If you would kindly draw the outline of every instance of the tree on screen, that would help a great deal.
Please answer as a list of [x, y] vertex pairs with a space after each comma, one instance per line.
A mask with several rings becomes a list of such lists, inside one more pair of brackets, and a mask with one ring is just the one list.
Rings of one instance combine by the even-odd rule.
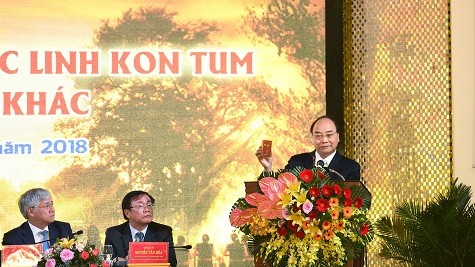
[[244, 20], [252, 31], [251, 35], [257, 42], [270, 42], [276, 46], [279, 55], [285, 55], [289, 61], [294, 63], [301, 67], [302, 73], [308, 80], [312, 86], [310, 93], [322, 94], [325, 83], [325, 19], [324, 0], [272, 0], [267, 3], [248, 9], [248, 13]]
[[[107, 226], [117, 221], [117, 209], [125, 192], [137, 189], [149, 191], [157, 200], [161, 222], [172, 217], [181, 228], [192, 227], [204, 219], [210, 206], [223, 184], [231, 183], [247, 174], [258, 175], [259, 169], [253, 153], [260, 141], [262, 132], [251, 127], [256, 120], [261, 120], [269, 130], [278, 132], [276, 151], [283, 155], [294, 153], [297, 146], [307, 143], [301, 132], [323, 107], [309, 97], [279, 92], [276, 88], [272, 88], [259, 78], [233, 78], [193, 77], [187, 73], [178, 77], [85, 77], [75, 78], [76, 88], [91, 88], [93, 93], [91, 118], [62, 120], [54, 127], [66, 136], [88, 138], [91, 147], [90, 156], [75, 158], [70, 167], [49, 181], [49, 186], [66, 195], [72, 186], [77, 195], [91, 196], [91, 192], [80, 189], [89, 185], [73, 182], [80, 177], [86, 180], [93, 180], [92, 187], [96, 189], [97, 200], [94, 205], [106, 205], [111, 209], [100, 209], [100, 216], [110, 220], [101, 224]], [[95, 45], [103, 51], [118, 47], [134, 48], [148, 46], [182, 49], [213, 45], [209, 35], [219, 30], [215, 24], [206, 22], [179, 24], [174, 21], [174, 14], [163, 9], [149, 8], [135, 11], [129, 10], [114, 24], [107, 20], [96, 32], [94, 39]], [[275, 160], [277, 166], [283, 166], [285, 158]], [[69, 179], [69, 188], [58, 185]]]

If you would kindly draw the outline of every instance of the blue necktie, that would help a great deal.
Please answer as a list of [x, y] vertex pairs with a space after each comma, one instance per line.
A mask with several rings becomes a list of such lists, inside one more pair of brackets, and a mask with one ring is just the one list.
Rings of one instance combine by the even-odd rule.
[[139, 242], [143, 242], [144, 236], [145, 235], [141, 232], [137, 232], [135, 235], [136, 241]]
[[48, 232], [47, 230], [44, 230], [39, 232], [43, 239], [41, 240], [46, 242], [42, 242], [42, 247], [44, 253], [49, 247], [49, 242], [44, 240], [47, 240], [47, 236]]

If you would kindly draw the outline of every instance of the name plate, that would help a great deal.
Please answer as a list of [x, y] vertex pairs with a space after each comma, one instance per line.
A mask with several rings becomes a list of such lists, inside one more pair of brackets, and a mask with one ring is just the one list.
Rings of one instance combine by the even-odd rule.
[[169, 242], [129, 242], [129, 258], [128, 263], [145, 263], [143, 264], [150, 263], [168, 263], [168, 252]]

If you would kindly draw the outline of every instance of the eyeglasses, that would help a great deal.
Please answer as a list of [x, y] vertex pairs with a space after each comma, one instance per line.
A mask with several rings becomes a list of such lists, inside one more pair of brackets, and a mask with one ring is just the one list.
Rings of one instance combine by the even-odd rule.
[[43, 206], [34, 206], [31, 208], [39, 208], [49, 210], [53, 208], [54, 208], [54, 204], [52, 201], [51, 203], [47, 203]]
[[314, 135], [314, 138], [319, 141], [323, 140], [326, 136], [327, 139], [330, 139], [337, 133], [339, 132], [330, 132], [332, 133], [321, 134], [319, 133]]
[[138, 204], [135, 206], [131, 206], [130, 209], [134, 208], [135, 209], [140, 210], [144, 210], [145, 208], [146, 207], [150, 209], [150, 210], [153, 209], [154, 205], [153, 203], [149, 202], [150, 203], [142, 204], [143, 203]]

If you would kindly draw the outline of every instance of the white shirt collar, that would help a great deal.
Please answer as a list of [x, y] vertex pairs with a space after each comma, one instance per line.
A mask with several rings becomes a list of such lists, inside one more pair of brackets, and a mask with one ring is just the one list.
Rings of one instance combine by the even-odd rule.
[[146, 227], [141, 231], [139, 231], [132, 227], [130, 223], [129, 224], [129, 225], [132, 237], [132, 240], [135, 241], [135, 234], [138, 232], [142, 232], [144, 235], [145, 236], [148, 226]]
[[43, 241], [42, 238], [42, 236], [38, 233], [44, 230], [47, 230], [48, 232], [48, 237], [49, 235], [49, 229], [47, 225], [44, 229], [41, 229], [35, 226], [28, 221], [28, 224], [33, 234], [36, 243], [37, 242]]
[[335, 155], [336, 153], [336, 149], [334, 152], [325, 158], [323, 158], [319, 155], [317, 151], [315, 151], [315, 162], [318, 162], [319, 160], [323, 160], [325, 163], [324, 167], [328, 167], [331, 161]]

